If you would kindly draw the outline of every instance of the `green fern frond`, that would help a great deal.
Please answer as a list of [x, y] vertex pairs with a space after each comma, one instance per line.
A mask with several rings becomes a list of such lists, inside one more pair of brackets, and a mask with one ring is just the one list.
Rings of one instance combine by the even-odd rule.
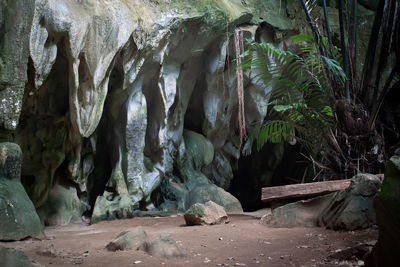
[[281, 120], [274, 120], [272, 121], [268, 121], [263, 125], [258, 134], [257, 139], [257, 149], [261, 149], [261, 148], [264, 144], [268, 142], [275, 143], [279, 143], [283, 141], [288, 141], [290, 137], [291, 138], [294, 138], [294, 129], [293, 125], [289, 122]]
[[261, 148], [267, 142], [274, 143], [287, 142], [291, 140], [297, 140], [310, 149], [316, 143], [318, 139], [333, 123], [333, 114], [330, 102], [332, 91], [325, 71], [325, 67], [329, 68], [336, 75], [343, 77], [343, 72], [338, 61], [320, 56], [312, 38], [306, 35], [299, 35], [292, 38], [300, 46], [301, 56], [287, 51], [281, 51], [269, 44], [250, 43], [248, 53], [243, 54], [243, 62], [242, 67], [251, 69], [251, 78], [266, 88], [272, 89], [269, 94], [271, 101], [267, 106], [271, 106], [268, 113], [280, 116], [280, 120], [271, 120], [264, 123], [260, 129], [251, 134], [245, 145], [245, 153], [250, 153], [253, 142], [257, 139], [257, 149]]

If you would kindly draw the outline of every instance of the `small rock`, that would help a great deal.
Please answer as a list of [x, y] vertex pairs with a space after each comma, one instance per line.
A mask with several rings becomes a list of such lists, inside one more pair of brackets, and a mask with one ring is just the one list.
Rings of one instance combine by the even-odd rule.
[[127, 250], [131, 249], [135, 246], [138, 247], [147, 239], [147, 235], [145, 231], [144, 232], [143, 227], [137, 227], [129, 231], [125, 231], [120, 233], [116, 238], [116, 239], [112, 241], [106, 246], [107, 250], [111, 251], [122, 250]]
[[146, 241], [138, 248], [154, 256], [159, 256], [167, 258], [176, 257], [182, 257], [186, 255], [187, 254], [186, 250], [179, 248], [175, 240], [174, 240], [170, 237], [166, 235], [160, 237], [160, 239], [150, 242]]
[[51, 245], [48, 245], [43, 249], [37, 252], [37, 254], [44, 256], [51, 257], [57, 257], [55, 248], [53, 244], [49, 244]]
[[212, 225], [224, 223], [228, 223], [229, 221], [228, 217], [223, 207], [209, 200], [206, 204], [197, 203], [191, 206], [185, 213], [184, 218], [187, 225]]
[[139, 264], [143, 261], [138, 260], [133, 263], [135, 264]]

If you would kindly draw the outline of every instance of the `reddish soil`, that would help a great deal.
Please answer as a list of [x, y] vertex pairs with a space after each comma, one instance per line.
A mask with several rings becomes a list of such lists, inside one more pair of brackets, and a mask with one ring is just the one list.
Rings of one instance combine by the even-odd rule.
[[[130, 266], [318, 266], [322, 265], [327, 266], [335, 264], [324, 261], [328, 256], [338, 251], [377, 239], [377, 230], [369, 230], [346, 232], [340, 232], [317, 228], [271, 228], [259, 223], [263, 211], [230, 216], [230, 223], [222, 225], [206, 226], [185, 226], [183, 216], [179, 215], [165, 218], [137, 218], [102, 222], [94, 225], [72, 224], [62, 227], [46, 227], [47, 240], [28, 240], [16, 242], [0, 242], [0, 246], [18, 249], [23, 251], [35, 261], [46, 266], [115, 266], [119, 267]], [[151, 256], [142, 251], [136, 250], [110, 252], [105, 249], [105, 245], [112, 240], [121, 232], [137, 226], [143, 226], [150, 238], [154, 239], [165, 233], [175, 240], [188, 254], [184, 257], [166, 259]]]

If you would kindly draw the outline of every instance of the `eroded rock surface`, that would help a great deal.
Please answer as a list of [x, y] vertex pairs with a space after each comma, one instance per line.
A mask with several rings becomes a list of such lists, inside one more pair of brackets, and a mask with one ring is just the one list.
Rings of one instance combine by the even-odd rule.
[[379, 233], [378, 241], [374, 247], [372, 252], [366, 262], [366, 266], [394, 266], [398, 265], [397, 253], [400, 246], [400, 149], [397, 149], [394, 156], [391, 157], [386, 166], [385, 177], [381, 190], [377, 195], [374, 201], [374, 205], [376, 212], [376, 216]]
[[82, 213], [85, 207], [81, 202], [77, 195], [77, 191], [74, 187], [70, 186], [65, 186], [57, 184], [50, 191], [49, 197], [44, 205], [39, 208], [38, 211], [40, 218], [43, 218], [44, 225], [66, 225], [72, 222], [80, 222]]
[[0, 247], [0, 266], [9, 267], [41, 267], [44, 266], [35, 262], [27, 256], [21, 251]]
[[11, 143], [0, 143], [0, 228], [0, 240], [6, 241], [15, 240], [20, 240], [29, 237], [40, 238], [44, 238], [43, 227], [33, 205], [20, 181], [20, 171], [22, 160], [22, 153], [20, 148], [17, 144]]
[[[0, 2], [0, 131], [0, 141], [11, 140], [19, 144], [24, 152], [22, 181], [35, 207], [40, 209], [49, 203], [55, 183], [66, 184], [75, 187], [77, 196], [88, 212], [93, 212], [93, 222], [110, 219], [128, 217], [138, 210], [145, 210], [149, 205], [161, 210], [185, 210], [195, 203], [204, 203], [211, 200], [221, 205], [229, 212], [242, 211], [239, 201], [229, 193], [235, 165], [240, 156], [239, 142], [236, 133], [237, 96], [235, 50], [233, 32], [238, 29], [244, 45], [252, 41], [269, 42], [282, 49], [291, 48], [291, 38], [294, 34], [309, 31], [298, 1], [220, 0], [190, 1], [157, 1], [32, 0], [5, 0]], [[272, 87], [265, 88], [255, 78], [255, 70], [248, 70], [244, 74], [247, 131], [252, 132], [260, 127], [267, 113], [267, 105]], [[263, 176], [267, 180], [272, 177], [272, 170]], [[273, 166], [277, 166], [282, 157], [278, 157]]]

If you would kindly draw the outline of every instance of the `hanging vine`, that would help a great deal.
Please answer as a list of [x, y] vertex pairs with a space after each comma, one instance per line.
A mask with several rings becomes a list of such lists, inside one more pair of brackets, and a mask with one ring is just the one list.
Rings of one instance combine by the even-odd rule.
[[234, 31], [234, 38], [236, 57], [236, 62], [237, 66], [236, 71], [237, 82], [238, 102], [238, 119], [240, 139], [240, 148], [242, 147], [243, 141], [247, 136], [246, 132], [246, 128], [244, 102], [244, 94], [243, 75], [243, 71], [241, 66], [242, 62], [240, 55], [244, 52], [243, 38], [243, 34], [237, 27]]

